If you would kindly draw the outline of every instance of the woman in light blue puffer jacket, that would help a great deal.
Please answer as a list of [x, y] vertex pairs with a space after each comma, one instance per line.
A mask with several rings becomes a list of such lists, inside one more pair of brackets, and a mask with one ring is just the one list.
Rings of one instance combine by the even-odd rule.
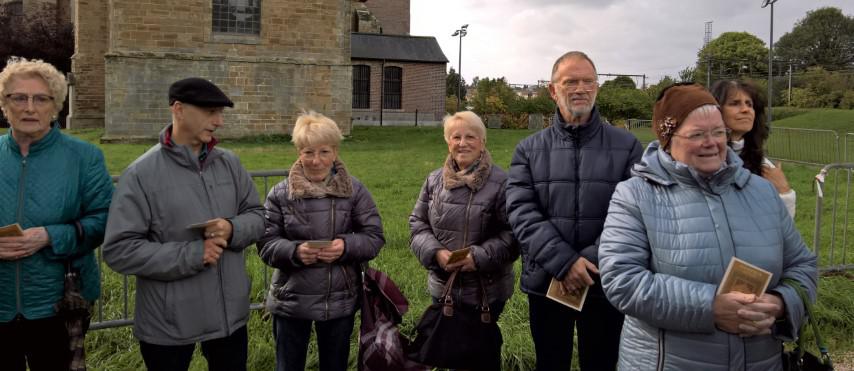
[[[782, 283], [783, 278], [796, 279], [815, 298], [817, 278], [816, 258], [806, 247], [773, 185], [743, 168], [740, 158], [726, 146], [726, 130], [713, 97], [699, 85], [680, 85], [665, 90], [655, 105], [653, 126], [659, 140], [649, 145], [640, 163], [634, 167], [632, 178], [617, 185], [599, 245], [600, 269], [605, 293], [615, 307], [626, 314], [620, 345], [619, 369], [629, 370], [781, 370], [782, 341], [795, 338], [805, 316], [803, 305], [794, 289]], [[716, 295], [717, 288], [732, 257], [737, 257], [771, 272], [773, 276], [765, 294], [758, 296], [736, 293]]]

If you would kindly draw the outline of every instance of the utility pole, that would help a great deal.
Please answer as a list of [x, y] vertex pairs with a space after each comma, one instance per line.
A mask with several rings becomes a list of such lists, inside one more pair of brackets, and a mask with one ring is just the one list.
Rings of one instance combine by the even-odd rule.
[[709, 88], [711, 87], [711, 56], [709, 52], [704, 48], [710, 43], [711, 39], [712, 29], [712, 25], [713, 21], [706, 21], [705, 24], [705, 28], [704, 43], [703, 47], [706, 51], [707, 71], [707, 82], [706, 87]]
[[768, 77], [768, 114], [767, 121], [769, 128], [771, 127], [773, 102], [773, 24], [774, 4], [779, 0], [763, 0], [762, 5], [762, 9], [770, 5], [770, 25], [769, 48]]
[[791, 106], [792, 92], [792, 67], [791, 62], [789, 62], [788, 69], [788, 93], [787, 106]]

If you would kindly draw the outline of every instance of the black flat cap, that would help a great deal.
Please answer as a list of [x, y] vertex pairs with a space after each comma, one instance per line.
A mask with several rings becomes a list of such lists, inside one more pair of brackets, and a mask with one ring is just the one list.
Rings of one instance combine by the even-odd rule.
[[207, 80], [201, 78], [193, 77], [180, 80], [173, 83], [169, 89], [169, 102], [170, 106], [176, 101], [190, 104], [201, 107], [234, 107], [233, 102], [215, 85]]

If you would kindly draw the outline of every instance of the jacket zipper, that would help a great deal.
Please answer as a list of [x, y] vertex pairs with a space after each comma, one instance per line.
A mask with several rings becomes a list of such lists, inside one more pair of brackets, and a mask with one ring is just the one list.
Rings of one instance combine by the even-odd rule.
[[[16, 219], [19, 224], [21, 224], [23, 220], [24, 201], [25, 201], [24, 193], [27, 164], [27, 160], [25, 156], [21, 161], [22, 168], [18, 186], [18, 205]], [[23, 310], [21, 294], [21, 261], [19, 258], [16, 262], [16, 309], [19, 314], [23, 313]]]
[[658, 351], [658, 360], [657, 371], [661, 371], [664, 369], [665, 347], [665, 332], [664, 328], [659, 330]]
[[[469, 225], [470, 208], [473, 200], [474, 191], [469, 188], [469, 197], [466, 206], [465, 218], [463, 239], [462, 244], [460, 248], [466, 248], [467, 244]], [[459, 283], [458, 288], [458, 296], [461, 300], [462, 296], [462, 291], [463, 281], [464, 280], [460, 279], [456, 281]]]
[[580, 186], [581, 178], [579, 173], [580, 165], [580, 127], [576, 129], [576, 134], [572, 136], [575, 146], [575, 170], [574, 174], [576, 174], [575, 191], [575, 220], [574, 227], [573, 246], [575, 246], [579, 236], [580, 208]]
[[[330, 263], [327, 267], [327, 289], [326, 300], [324, 301], [325, 309], [325, 319], [328, 320], [329, 318], [329, 302], [331, 294], [332, 267]], [[334, 239], [335, 235], [335, 198], [330, 198], [331, 202], [330, 215], [331, 219], [330, 228], [330, 241]]]
[[[223, 262], [221, 261], [217, 264], [217, 273], [220, 285], [220, 291], [222, 302], [222, 306], [223, 318], [225, 323], [226, 329], [226, 334], [230, 334], [231, 331], [229, 325], [227, 310], [227, 303], [224, 291], [225, 291], [224, 285], [222, 268]], [[209, 200], [210, 200], [210, 195], [207, 184], [204, 177], [203, 172], [203, 166], [201, 162], [199, 164], [199, 174]], [[224, 254], [219, 258], [222, 260], [225, 254]], [[212, 214], [213, 214], [213, 210], [210, 210]], [[209, 206], [210, 209], [210, 203]]]

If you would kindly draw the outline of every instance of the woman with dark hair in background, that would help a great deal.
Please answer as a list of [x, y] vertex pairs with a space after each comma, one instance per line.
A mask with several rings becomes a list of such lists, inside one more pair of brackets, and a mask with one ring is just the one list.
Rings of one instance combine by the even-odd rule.
[[756, 86], [749, 82], [737, 80], [717, 81], [711, 88], [711, 92], [721, 106], [721, 110], [725, 124], [731, 131], [728, 145], [742, 158], [745, 167], [753, 173], [759, 175], [768, 180], [775, 186], [790, 215], [794, 219], [796, 202], [796, 193], [789, 185], [779, 162], [775, 164], [765, 157], [764, 144], [769, 135], [769, 128], [765, 119], [765, 112], [766, 100], [760, 94]]

